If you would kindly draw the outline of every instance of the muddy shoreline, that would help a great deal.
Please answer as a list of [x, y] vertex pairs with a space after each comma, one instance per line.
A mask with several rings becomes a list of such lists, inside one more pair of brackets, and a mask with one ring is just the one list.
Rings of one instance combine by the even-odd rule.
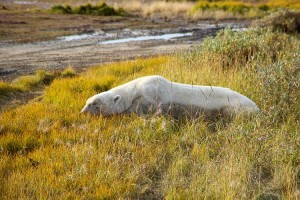
[[[23, 42], [22, 38], [19, 40], [8, 40], [1, 37], [0, 46], [0, 80], [6, 81], [10, 81], [18, 76], [32, 74], [38, 69], [42, 69], [51, 71], [56, 70], [62, 70], [67, 67], [73, 67], [79, 71], [83, 71], [88, 67], [100, 64], [123, 60], [160, 55], [170, 54], [190, 49], [200, 44], [204, 37], [215, 35], [218, 30], [228, 27], [240, 30], [248, 26], [248, 21], [223, 21], [217, 23], [213, 21], [191, 21], [184, 19], [180, 19], [169, 21], [162, 19], [153, 20], [136, 17], [117, 18], [112, 17], [97, 19], [93, 16], [68, 16], [62, 15], [62, 19], [74, 24], [69, 24], [64, 27], [64, 24], [59, 25], [59, 21], [55, 30], [76, 30], [72, 32], [61, 32], [57, 35], [51, 35], [44, 41], [40, 39], [34, 39], [30, 42]], [[19, 20], [13, 15], [24, 15], [24, 13], [7, 13], [1, 18], [0, 31], [5, 32], [8, 25], [17, 33], [21, 29], [27, 26], [33, 21], [24, 17], [24, 23], [14, 23]], [[58, 15], [49, 15], [41, 14], [39, 19], [42, 24], [44, 19], [50, 24], [58, 19]], [[39, 36], [39, 33], [49, 33], [52, 29], [41, 26], [32, 33], [32, 37]], [[179, 37], [164, 39], [155, 39], [165, 35], [171, 35], [174, 34], [183, 34]], [[129, 39], [129, 42], [122, 42], [105, 44], [105, 41], [113, 41], [120, 39]], [[68, 35], [75, 36], [75, 39], [67, 39], [61, 36]], [[150, 40], [138, 40], [135, 38], [153, 38]], [[20, 36], [28, 37], [28, 35], [22, 34]], [[74, 19], [78, 20], [78, 24], [74, 22]], [[131, 38], [136, 39], [130, 42]]]

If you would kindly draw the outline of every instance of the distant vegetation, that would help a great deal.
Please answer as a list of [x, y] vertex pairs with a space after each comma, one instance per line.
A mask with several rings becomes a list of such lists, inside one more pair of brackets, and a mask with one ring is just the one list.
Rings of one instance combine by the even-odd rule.
[[283, 8], [288, 9], [300, 9], [300, 2], [297, 0], [292, 0], [282, 1], [278, 0], [260, 1], [222, 1], [224, 0], [216, 1], [204, 1], [200, 0], [196, 5], [193, 10], [193, 14], [201, 18], [209, 17], [222, 18], [244, 18], [261, 17], [269, 13], [267, 12], [273, 12]]
[[[93, 199], [268, 199], [299, 199], [300, 165], [300, 92], [300, 60], [300, 44], [299, 35], [288, 34], [272, 28], [259, 27], [240, 32], [235, 32], [229, 29], [218, 32], [217, 36], [208, 38], [193, 51], [169, 57], [160, 57], [109, 64], [91, 69], [80, 76], [65, 78], [57, 78], [47, 87], [41, 100], [5, 112], [0, 115], [0, 194], [2, 199], [74, 199], [78, 198]], [[104, 91], [133, 79], [150, 74], [159, 74], [173, 81], [192, 84], [215, 85], [231, 88], [253, 99], [261, 110], [257, 115], [248, 117], [236, 116], [230, 121], [223, 119], [208, 121], [201, 118], [197, 120], [176, 123], [171, 119], [159, 116], [140, 117], [123, 115], [106, 118], [79, 114], [87, 98], [97, 93]], [[4, 90], [10, 90], [10, 86], [5, 85]]]
[[76, 14], [91, 15], [106, 16], [110, 16], [125, 15], [126, 14], [124, 10], [120, 8], [120, 9], [117, 10], [112, 7], [108, 6], [106, 3], [102, 3], [98, 5], [93, 5], [89, 3], [85, 4], [87, 5], [83, 5], [76, 7], [72, 8], [71, 6], [67, 5], [56, 5], [51, 8], [51, 12], [53, 13], [60, 14]]
[[284, 1], [278, 0], [271, 0], [267, 1], [263, 0], [245, 1], [238, 0], [234, 1], [234, 0], [229, 1], [223, 0], [217, 0], [181, 1], [173, 0], [167, 1], [151, 1], [147, 2], [135, 1], [125, 2], [121, 3], [122, 7], [127, 11], [131, 13], [140, 13], [146, 17], [158, 18], [156, 17], [166, 18], [187, 17], [195, 19], [223, 19], [258, 18], [263, 17], [279, 10], [285, 9], [286, 10], [300, 10], [300, 2], [297, 0], [288, 0]]
[[[83, 5], [76, 6], [72, 6], [69, 4], [58, 4], [52, 7], [48, 12], [59, 14], [79, 14], [86, 15], [109, 16], [123, 16], [130, 15], [127, 13], [140, 14], [145, 17], [164, 18], [187, 17], [197, 19], [209, 19], [213, 18], [218, 19], [254, 18], [263, 17], [279, 10], [285, 9], [290, 10], [300, 10], [300, 0], [169, 0], [147, 1], [133, 0], [131, 1], [116, 1], [115, 7], [110, 6], [103, 2], [97, 4], [87, 3]], [[77, 0], [68, 1], [66, 2], [74, 3], [83, 2]], [[41, 2], [45, 0], [37, 0]], [[56, 0], [55, 2], [60, 2]]]
[[297, 0], [283, 0], [285, 1], [279, 0], [230, 0], [198, 0], [199, 5], [207, 5], [202, 7], [208, 9], [208, 8], [215, 9], [224, 9], [234, 11], [235, 9], [239, 10], [244, 7], [248, 7], [249, 8], [253, 7], [257, 7], [263, 10], [271, 9], [272, 8], [285, 8], [296, 9], [300, 9], [300, 2]]

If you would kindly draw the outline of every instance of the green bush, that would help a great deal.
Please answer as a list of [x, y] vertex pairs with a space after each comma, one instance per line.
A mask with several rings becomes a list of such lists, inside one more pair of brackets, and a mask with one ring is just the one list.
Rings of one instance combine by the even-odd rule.
[[107, 4], [103, 2], [103, 3], [97, 5], [93, 5], [89, 3], [72, 8], [68, 5], [63, 6], [61, 5], [56, 5], [51, 8], [51, 12], [53, 13], [62, 14], [77, 14], [88, 15], [107, 16], [118, 16], [124, 15], [126, 14], [124, 10], [122, 9], [116, 10], [112, 7], [108, 6]]
[[93, 6], [89, 3], [85, 5], [82, 5], [73, 9], [73, 13], [75, 14], [79, 14], [96, 15], [100, 15], [107, 16], [118, 15], [118, 14], [115, 10], [115, 9], [109, 6], [105, 3], [100, 4], [100, 5]]
[[72, 12], [72, 10], [70, 6], [68, 5], [63, 6], [61, 5], [56, 5], [51, 8], [51, 12], [57, 14], [71, 14]]
[[263, 4], [258, 7], [258, 8], [263, 11], [267, 11], [271, 9], [268, 5]]

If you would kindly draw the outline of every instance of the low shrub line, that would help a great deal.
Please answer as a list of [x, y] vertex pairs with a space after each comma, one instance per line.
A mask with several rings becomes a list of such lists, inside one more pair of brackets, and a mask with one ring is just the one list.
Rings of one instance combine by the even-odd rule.
[[126, 13], [122, 8], [116, 9], [107, 5], [107, 4], [103, 2], [103, 3], [97, 5], [93, 5], [89, 3], [85, 4], [86, 5], [81, 5], [77, 7], [73, 7], [73, 8], [69, 5], [56, 5], [52, 7], [50, 11], [53, 13], [60, 14], [77, 14], [88, 15], [107, 16], [122, 16], [126, 15]]

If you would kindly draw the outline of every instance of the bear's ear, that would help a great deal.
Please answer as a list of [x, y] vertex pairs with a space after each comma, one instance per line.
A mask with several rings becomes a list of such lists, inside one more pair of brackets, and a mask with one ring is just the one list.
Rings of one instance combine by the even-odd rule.
[[121, 96], [119, 95], [117, 95], [113, 97], [113, 101], [115, 104], [120, 102], [121, 98]]

